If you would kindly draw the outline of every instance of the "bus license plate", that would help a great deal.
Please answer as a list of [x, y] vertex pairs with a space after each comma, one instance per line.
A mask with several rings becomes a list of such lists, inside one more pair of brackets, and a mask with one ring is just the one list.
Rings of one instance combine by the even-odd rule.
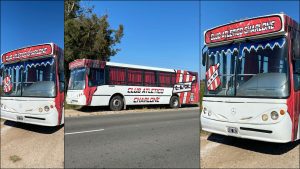
[[17, 116], [17, 120], [22, 121], [23, 121], [23, 116]]
[[228, 127], [227, 129], [228, 133], [237, 134], [238, 134], [238, 128], [234, 127]]

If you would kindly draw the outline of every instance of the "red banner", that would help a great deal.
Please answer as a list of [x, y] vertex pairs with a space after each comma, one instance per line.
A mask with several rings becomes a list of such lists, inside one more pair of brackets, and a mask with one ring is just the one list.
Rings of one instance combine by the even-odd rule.
[[259, 35], [277, 32], [281, 30], [283, 25], [282, 21], [280, 16], [271, 16], [267, 17], [264, 17], [247, 20], [230, 24], [223, 26], [218, 27], [210, 30], [205, 33], [205, 43], [207, 44], [225, 41], [242, 38]]
[[2, 55], [2, 62], [5, 63], [9, 62], [13, 62], [26, 59], [39, 57], [52, 54], [52, 46], [49, 44], [44, 44], [46, 45], [41, 45], [35, 46], [19, 49], [6, 53]]

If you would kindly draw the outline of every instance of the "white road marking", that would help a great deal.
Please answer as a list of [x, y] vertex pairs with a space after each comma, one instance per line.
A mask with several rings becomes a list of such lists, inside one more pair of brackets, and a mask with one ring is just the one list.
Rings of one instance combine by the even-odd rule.
[[75, 134], [88, 133], [93, 132], [102, 131], [105, 129], [99, 129], [95, 130], [91, 130], [85, 131], [75, 132], [65, 133], [65, 135], [71, 135]]

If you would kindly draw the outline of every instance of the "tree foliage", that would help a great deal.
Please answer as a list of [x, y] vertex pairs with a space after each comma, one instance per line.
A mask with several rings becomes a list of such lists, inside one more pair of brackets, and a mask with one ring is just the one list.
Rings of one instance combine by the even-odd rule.
[[118, 29], [112, 29], [109, 24], [108, 19], [108, 15], [104, 15], [99, 17], [93, 12], [93, 7], [87, 8], [81, 8], [79, 0], [67, 0], [65, 3], [65, 46], [64, 44], [65, 52], [64, 50], [66, 63], [68, 63], [76, 59], [85, 58], [92, 59], [96, 59], [105, 61], [109, 61], [111, 56], [115, 56], [120, 49], [115, 46], [120, 43], [123, 36], [123, 25], [119, 25]]

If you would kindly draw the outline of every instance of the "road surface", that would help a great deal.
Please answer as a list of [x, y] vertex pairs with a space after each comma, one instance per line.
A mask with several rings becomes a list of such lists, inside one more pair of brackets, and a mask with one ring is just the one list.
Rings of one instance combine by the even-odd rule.
[[212, 135], [201, 136], [200, 154], [201, 160], [200, 159], [201, 168], [295, 168], [299, 169], [299, 162], [300, 164], [299, 154], [300, 142], [289, 143], [285, 144], [279, 144], [250, 140], [211, 134]]
[[1, 122], [1, 168], [64, 168], [64, 127], [45, 127], [27, 124], [18, 123], [10, 121]]
[[191, 110], [186, 110], [182, 109], [163, 112], [149, 112], [130, 114], [120, 114], [100, 116], [82, 117], [75, 117], [65, 118], [65, 168], [85, 168], [89, 167], [104, 168], [111, 167], [115, 168], [120, 167], [141, 167], [145, 168], [156, 167], [160, 168], [164, 167], [195, 168], [199, 168], [199, 108]]

